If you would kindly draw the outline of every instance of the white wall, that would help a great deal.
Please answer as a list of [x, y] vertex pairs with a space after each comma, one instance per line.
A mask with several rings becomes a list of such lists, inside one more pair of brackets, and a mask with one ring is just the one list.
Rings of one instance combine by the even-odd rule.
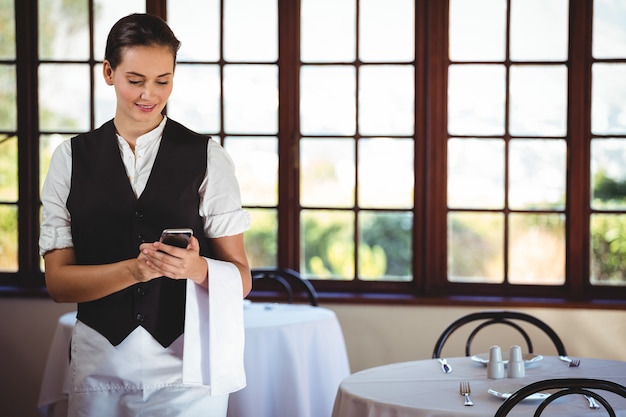
[[[347, 305], [330, 304], [322, 305], [335, 311], [342, 326], [353, 372], [387, 363], [431, 358], [434, 344], [442, 329], [458, 316], [482, 308], [470, 307]], [[48, 350], [59, 315], [75, 309], [75, 305], [59, 305], [47, 299], [37, 299], [6, 298], [0, 300], [0, 384], [1, 416], [37, 417], [36, 404]], [[626, 310], [610, 310], [556, 309], [539, 308], [523, 310], [534, 314], [547, 322], [559, 333], [571, 356], [586, 357], [599, 357], [626, 361]], [[554, 348], [546, 341], [538, 340], [534, 351], [541, 353], [554, 354]], [[478, 337], [475, 342], [479, 352], [495, 342], [506, 348], [511, 341], [493, 342], [495, 335], [482, 346]], [[444, 350], [445, 356], [458, 356], [464, 354], [461, 349], [456, 352]]]
[[[459, 316], [475, 311], [490, 309], [512, 309], [505, 306], [471, 307], [418, 306], [328, 305], [337, 315], [342, 326], [353, 372], [387, 363], [431, 358], [435, 342], [445, 327]], [[534, 315], [545, 321], [558, 333], [570, 357], [594, 357], [626, 361], [626, 311], [620, 310], [526, 308], [522, 309], [514, 308]], [[487, 353], [490, 345], [497, 344], [508, 350], [510, 344], [522, 344], [523, 340], [501, 326], [497, 329], [498, 335], [486, 331], [476, 336], [472, 346], [472, 353]], [[466, 338], [460, 339], [463, 334], [460, 330], [451, 336], [443, 351], [444, 356], [463, 356]], [[554, 346], [543, 334], [532, 334], [531, 329], [527, 329], [532, 336], [535, 353], [556, 354]]]

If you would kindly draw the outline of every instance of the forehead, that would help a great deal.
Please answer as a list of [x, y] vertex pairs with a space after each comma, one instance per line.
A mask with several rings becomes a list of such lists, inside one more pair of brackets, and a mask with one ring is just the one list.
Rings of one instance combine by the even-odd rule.
[[118, 69], [124, 72], [134, 72], [146, 75], [156, 74], [160, 75], [168, 73], [173, 73], [174, 67], [174, 56], [168, 47], [155, 45], [157, 46], [137, 46], [124, 48], [121, 53], [121, 61]]

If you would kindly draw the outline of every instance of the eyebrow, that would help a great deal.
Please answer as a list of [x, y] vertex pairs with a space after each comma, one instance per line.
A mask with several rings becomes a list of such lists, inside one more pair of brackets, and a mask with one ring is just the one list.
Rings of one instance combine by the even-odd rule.
[[[147, 77], [144, 75], [136, 72], [130, 71], [125, 74], [130, 75], [132, 75], [142, 77]], [[157, 76], [156, 78], [159, 78], [171, 75], [173, 74], [172, 72], [168, 72]]]

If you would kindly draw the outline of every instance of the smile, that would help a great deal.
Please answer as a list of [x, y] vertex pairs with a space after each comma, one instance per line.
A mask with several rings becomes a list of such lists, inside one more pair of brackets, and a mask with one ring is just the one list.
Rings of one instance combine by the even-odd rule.
[[140, 110], [145, 111], [149, 111], [153, 110], [156, 106], [157, 105], [146, 105], [136, 104], [136, 105]]

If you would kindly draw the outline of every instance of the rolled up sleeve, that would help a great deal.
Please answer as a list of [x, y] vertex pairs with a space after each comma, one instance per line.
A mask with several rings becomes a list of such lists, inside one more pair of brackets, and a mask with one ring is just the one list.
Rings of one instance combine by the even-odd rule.
[[49, 169], [42, 190], [42, 222], [39, 239], [39, 252], [42, 256], [52, 250], [73, 247], [71, 231], [70, 216], [66, 204], [70, 189], [71, 179], [71, 141], [63, 141], [55, 150], [52, 156]]
[[201, 199], [200, 210], [200, 215], [204, 220], [204, 232], [206, 237], [211, 238], [230, 236], [244, 232], [250, 228], [250, 217], [248, 212], [242, 208], [239, 184], [235, 175], [235, 168], [231, 158], [221, 146], [213, 140], [209, 140], [207, 148], [207, 173], [199, 191]]

